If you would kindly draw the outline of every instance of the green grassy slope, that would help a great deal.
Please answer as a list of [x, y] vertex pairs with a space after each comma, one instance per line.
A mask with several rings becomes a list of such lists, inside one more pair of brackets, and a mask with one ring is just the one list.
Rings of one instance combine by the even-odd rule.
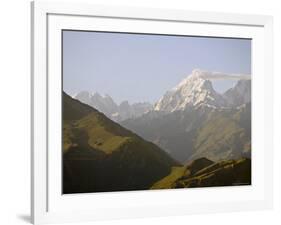
[[63, 187], [63, 193], [77, 193], [90, 192], [111, 191], [134, 190], [148, 189], [154, 182], [169, 174], [172, 166], [179, 165], [157, 146], [152, 143], [146, 141], [135, 134], [109, 119], [103, 114], [85, 104], [73, 99], [64, 93], [63, 98], [63, 177], [64, 184]]
[[194, 161], [190, 164], [186, 166], [182, 167], [175, 167], [168, 176], [156, 182], [151, 188], [152, 189], [182, 188], [201, 187], [229, 186], [238, 185], [251, 185], [251, 160], [246, 158], [242, 158], [237, 160], [224, 160], [216, 163], [209, 160], [205, 158], [201, 158]]

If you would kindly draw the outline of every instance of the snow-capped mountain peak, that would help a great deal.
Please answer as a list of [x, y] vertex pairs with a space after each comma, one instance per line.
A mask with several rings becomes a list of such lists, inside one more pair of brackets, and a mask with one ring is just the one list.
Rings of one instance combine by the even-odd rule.
[[179, 89], [183, 86], [186, 86], [188, 83], [200, 80], [204, 80], [201, 78], [208, 72], [198, 69], [194, 69], [190, 75], [189, 75], [180, 82], [177, 86], [172, 89], [173, 91], [174, 89], [174, 91]]
[[82, 91], [72, 97], [80, 101], [93, 107], [99, 111], [103, 113], [110, 118], [115, 121], [121, 121], [130, 118], [134, 118], [140, 116], [145, 113], [152, 109], [153, 107], [150, 103], [142, 102], [144, 103], [139, 103], [129, 104], [129, 102], [128, 101], [124, 101], [118, 105], [119, 104], [115, 103], [111, 96], [107, 94], [103, 95], [102, 95], [97, 92], [90, 93], [87, 91]]
[[189, 106], [197, 106], [202, 104], [214, 106], [222, 106], [225, 102], [224, 98], [219, 94], [215, 91], [210, 80], [203, 78], [206, 72], [201, 70], [196, 69], [192, 71], [191, 75], [188, 76], [183, 80], [175, 87], [171, 90], [166, 93], [155, 105], [155, 111], [167, 111], [172, 112], [178, 110], [183, 110]]

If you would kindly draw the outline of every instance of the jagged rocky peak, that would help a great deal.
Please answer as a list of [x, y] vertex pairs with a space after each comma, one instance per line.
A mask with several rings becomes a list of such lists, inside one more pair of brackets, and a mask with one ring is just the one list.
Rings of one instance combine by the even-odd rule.
[[207, 76], [207, 73], [209, 72], [198, 69], [194, 69], [190, 75], [189, 75], [178, 84], [174, 89], [178, 89], [189, 84], [190, 83], [197, 82], [195, 83], [203, 85], [205, 84], [210, 85], [211, 82], [208, 80], [203, 78]]
[[119, 106], [122, 107], [130, 107], [130, 105], [128, 101], [122, 101]]
[[224, 93], [224, 97], [228, 103], [229, 106], [238, 106], [243, 104], [248, 103], [251, 101], [251, 80], [239, 80], [236, 85], [232, 88], [231, 88]]
[[89, 104], [90, 103], [91, 95], [88, 91], [82, 91], [78, 93], [73, 96], [73, 98], [77, 99], [86, 104]]
[[80, 101], [93, 107], [99, 111], [105, 114], [106, 116], [115, 121], [121, 121], [130, 118], [134, 118], [140, 116], [145, 113], [152, 109], [153, 107], [150, 103], [144, 102], [139, 102], [132, 104], [131, 104], [127, 101], [125, 101], [121, 102], [119, 106], [108, 94], [102, 95], [97, 92], [90, 93], [87, 91], [82, 91], [72, 97]]
[[192, 71], [192, 73], [183, 80], [175, 87], [171, 90], [166, 93], [155, 105], [155, 110], [160, 111], [168, 111], [172, 112], [178, 110], [183, 110], [187, 108], [185, 107], [192, 106], [196, 106], [204, 104], [204, 105], [211, 106], [215, 107], [224, 105], [225, 101], [223, 97], [215, 91], [210, 80], [206, 79], [208, 72], [197, 69]]

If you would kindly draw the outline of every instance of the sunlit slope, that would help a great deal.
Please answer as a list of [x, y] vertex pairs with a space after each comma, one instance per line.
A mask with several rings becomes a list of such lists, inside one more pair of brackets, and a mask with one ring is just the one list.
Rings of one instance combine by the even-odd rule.
[[179, 165], [157, 146], [144, 140], [135, 134], [109, 119], [103, 114], [94, 109], [89, 106], [71, 98], [71, 97], [64, 93], [63, 98], [63, 130], [64, 186], [64, 193], [94, 192], [101, 191], [110, 191], [133, 190], [147, 189], [156, 181], [169, 174], [172, 166]]
[[174, 167], [169, 175], [155, 183], [151, 188], [152, 189], [182, 188], [201, 187], [229, 186], [236, 185], [251, 185], [251, 160], [247, 158], [243, 158], [235, 160], [223, 160], [219, 162], [213, 162], [205, 158], [200, 158], [185, 166], [179, 167]]

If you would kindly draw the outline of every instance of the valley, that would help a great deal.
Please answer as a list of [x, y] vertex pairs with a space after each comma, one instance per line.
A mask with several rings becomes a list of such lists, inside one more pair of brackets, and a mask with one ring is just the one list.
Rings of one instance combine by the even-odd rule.
[[211, 81], [206, 78], [206, 72], [199, 70], [195, 70], [173, 89], [167, 91], [154, 105], [149, 103], [136, 103], [130, 104], [126, 101], [118, 105], [109, 95], [102, 96], [97, 93], [81, 92], [72, 97], [63, 92], [63, 193], [79, 193], [157, 189], [203, 187], [242, 185], [251, 185], [251, 81], [246, 77], [237, 81], [236, 85], [221, 94], [215, 91]]

